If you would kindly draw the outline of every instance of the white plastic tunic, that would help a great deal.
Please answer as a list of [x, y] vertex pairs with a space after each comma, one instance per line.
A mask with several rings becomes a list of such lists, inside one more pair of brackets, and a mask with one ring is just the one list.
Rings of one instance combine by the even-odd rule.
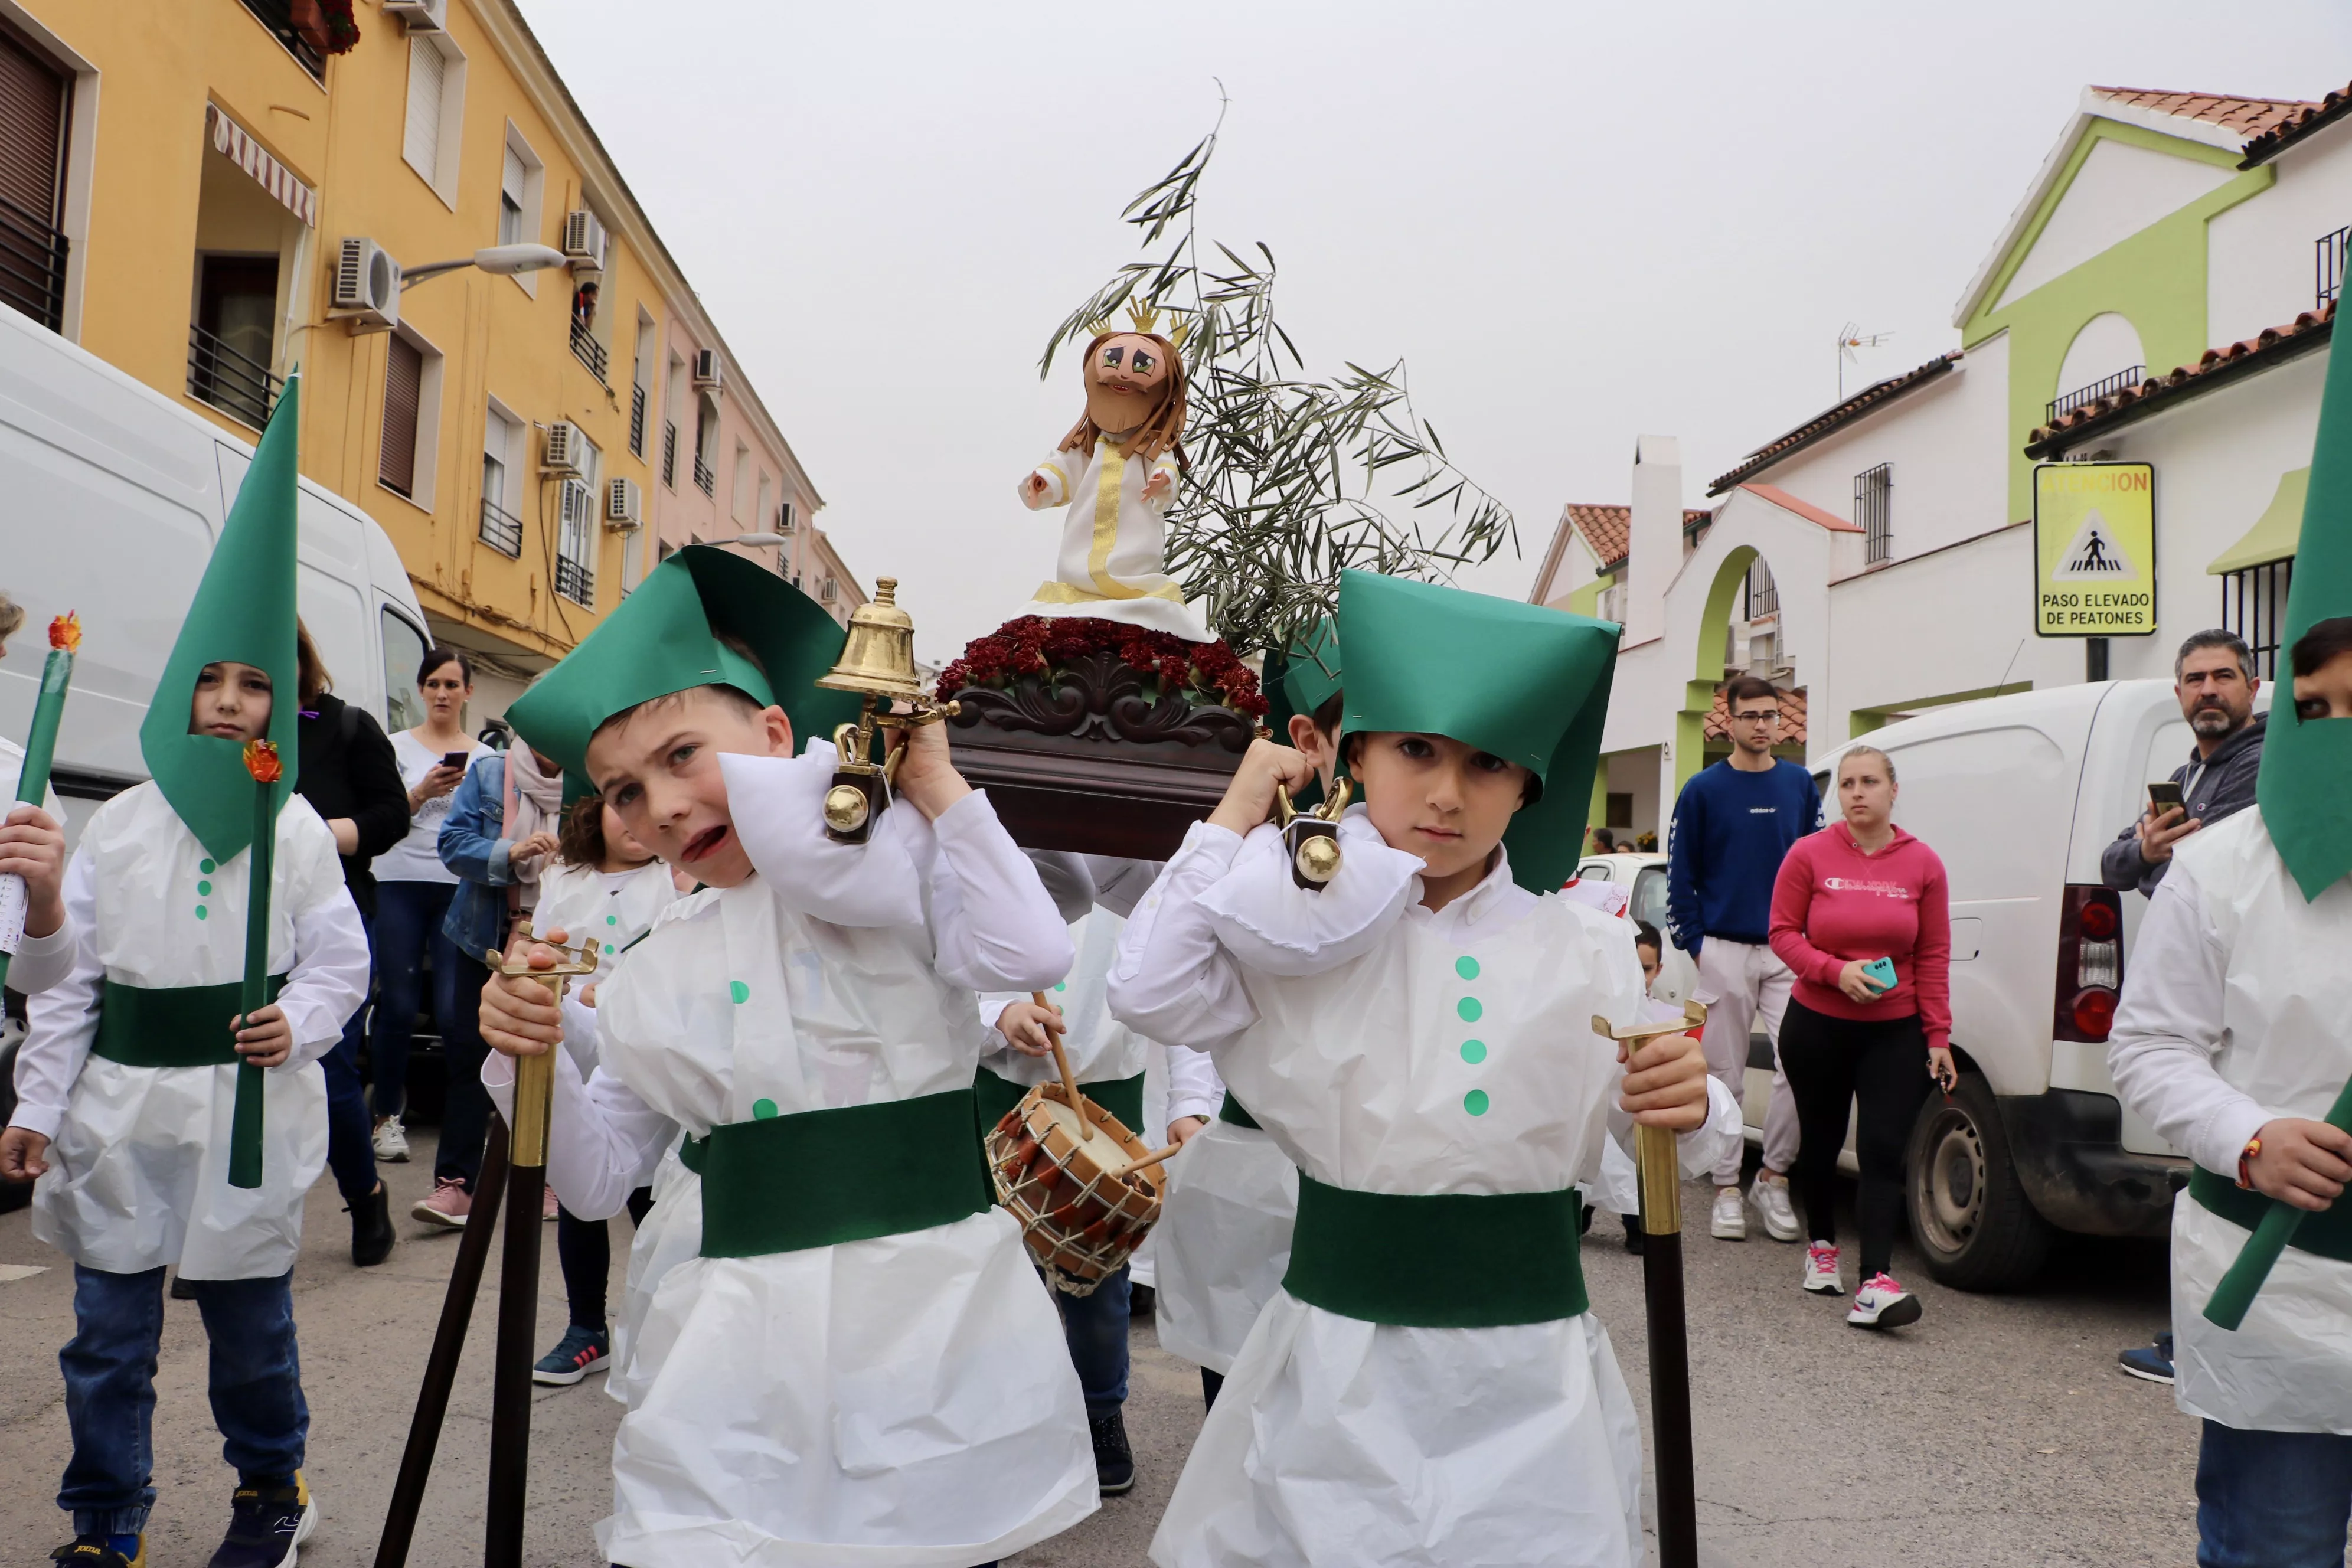
[[[611, 880], [593, 866], [565, 865], [551, 868], [541, 879], [539, 900], [532, 913], [533, 931], [542, 934], [563, 931], [569, 945], [593, 942], [596, 951], [597, 971], [572, 983], [576, 991], [599, 983], [612, 975], [620, 954], [647, 931], [667, 907], [679, 899], [669, 868], [657, 860]], [[593, 1070], [596, 1060], [593, 1032], [586, 1031], [572, 1045], [574, 1063], [583, 1074]]]
[[[1007, 1215], [994, 1208], [922, 1231], [747, 1258], [689, 1258], [659, 1273], [623, 1373], [628, 1405], [614, 1442], [614, 1514], [597, 1527], [602, 1560], [641, 1568], [829, 1568], [845, 1563], [969, 1568], [1063, 1531], [1097, 1508], [1097, 1485], [1081, 1396], [1055, 1310]], [[982, 795], [965, 798], [930, 825], [903, 801], [886, 811], [868, 847], [830, 845], [818, 829], [832, 764], [829, 748], [795, 760], [724, 757], [731, 816], [761, 875], [734, 889], [702, 891], [672, 906], [597, 994], [603, 1064], [584, 1087], [575, 1071], [557, 1070], [548, 1174], [566, 1206], [588, 1218], [616, 1212], [680, 1131], [698, 1137], [718, 1124], [968, 1089], [983, 1040], [973, 990], [1037, 988], [1058, 979], [1071, 962], [1065, 927]], [[700, 1180], [681, 1168], [663, 1177], [661, 1247], [673, 1255], [699, 1232]], [[495, 1058], [484, 1079], [503, 1105], [511, 1095], [509, 1064]]]
[[155, 989], [233, 984], [243, 976], [249, 850], [215, 866], [151, 781], [115, 796], [92, 816], [68, 868], [65, 892], [78, 939], [70, 977], [29, 1000], [30, 1031], [19, 1055], [17, 1122], [51, 1133], [50, 1171], [36, 1186], [33, 1234], [88, 1268], [125, 1274], [173, 1264], [189, 1279], [264, 1279], [287, 1273], [299, 1252], [304, 1196], [324, 1167], [328, 1137], [324, 1079], [316, 1059], [336, 1042], [369, 984], [366, 934], [345, 886], [331, 832], [306, 801], [296, 795], [279, 811], [273, 869], [269, 968], [289, 976], [278, 1000], [295, 1037], [289, 1060], [266, 1074], [262, 1184], [250, 1190], [229, 1185], [226, 1166], [237, 1067], [131, 1068], [92, 1054], [103, 981]]
[[[1032, 500], [1025, 476], [1020, 492], [1025, 506], [1066, 506], [1055, 580], [1042, 584], [1018, 615], [1102, 618], [1168, 632], [1194, 643], [1213, 638], [1201, 612], [1184, 602], [1181, 586], [1165, 574], [1165, 517], [1179, 479], [1172, 450], [1148, 463], [1140, 457], [1128, 457], [1106, 437], [1084, 452], [1056, 451], [1040, 462], [1032, 473], [1047, 480], [1045, 497]], [[1155, 474], [1167, 477], [1161, 493], [1147, 501], [1142, 493]]]
[[[2259, 808], [2249, 808], [2182, 841], [2141, 925], [2111, 1037], [2110, 1060], [2122, 1099], [2200, 1165], [2234, 1180], [2239, 1152], [2263, 1124], [2276, 1117], [2324, 1118], [2352, 1073], [2352, 879], [2340, 879], [2307, 904], [2265, 832]], [[2176, 1199], [2172, 1237], [2172, 1299], [2177, 1401], [2182, 1411], [2240, 1429], [2352, 1434], [2352, 1266], [2290, 1247], [2284, 1251], [2237, 1331], [2222, 1331], [2201, 1315], [2251, 1232], [2208, 1210], [2185, 1190]]]
[[[1501, 857], [1486, 880], [1435, 914], [1420, 906], [1419, 859], [1385, 847], [1359, 807], [1343, 819], [1344, 869], [1320, 894], [1292, 887], [1278, 833], [1265, 826], [1244, 840], [1201, 824], [1131, 922], [1112, 987], [1112, 1006], [1137, 1029], [1211, 1050], [1227, 1084], [1302, 1171], [1332, 1186], [1400, 1194], [1542, 1193], [1595, 1178], [1604, 1142], [1631, 1129], [1614, 1103], [1622, 1071], [1591, 1019], [1633, 1020], [1642, 994], [1630, 928], [1594, 910], [1517, 889]], [[1628, 1568], [1639, 1559], [1641, 1447], [1634, 1410], [1601, 1324], [1590, 1312], [1547, 1322], [1467, 1330], [1377, 1325], [1315, 1308], [1277, 1289], [1255, 1322], [1192, 1453], [1151, 1548], [1162, 1568], [1208, 1565], [1558, 1563]], [[1682, 1142], [1685, 1169], [1697, 1169], [1737, 1132], [1722, 1116]]]

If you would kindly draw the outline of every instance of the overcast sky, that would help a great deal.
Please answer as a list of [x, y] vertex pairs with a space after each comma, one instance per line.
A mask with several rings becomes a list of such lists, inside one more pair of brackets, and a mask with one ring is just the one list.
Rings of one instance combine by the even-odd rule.
[[1682, 437], [1687, 505], [1744, 453], [1836, 401], [1835, 334], [1848, 321], [1895, 336], [1849, 374], [1849, 389], [1956, 346], [1952, 307], [2090, 83], [2313, 99], [2352, 78], [2352, 8], [2336, 0], [1927, 5], [1513, 5], [1194, 0], [1176, 5], [820, 5], [726, 0], [649, 10], [642, 0], [522, 0], [527, 16], [825, 500], [820, 519], [861, 581], [895, 574], [933, 661], [1007, 617], [1050, 571], [1059, 514], [1025, 513], [1013, 489], [1076, 416], [1080, 393], [1066, 362], [1041, 386], [1034, 367], [1048, 330], [1134, 249], [1118, 211], [1215, 122], [1219, 78], [1233, 101], [1201, 203], [1203, 236], [1270, 245], [1283, 268], [1277, 311], [1315, 372], [1407, 359], [1415, 401], [1464, 469], [1516, 510], [1521, 551], [1463, 580], [1487, 592], [1524, 595], [1564, 500], [1623, 502], [1636, 434]]

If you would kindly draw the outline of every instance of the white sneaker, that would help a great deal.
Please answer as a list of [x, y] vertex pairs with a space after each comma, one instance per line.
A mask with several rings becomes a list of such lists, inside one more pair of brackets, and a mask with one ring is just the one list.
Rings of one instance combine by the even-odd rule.
[[1743, 1198], [1738, 1186], [1718, 1188], [1711, 1215], [1711, 1235], [1717, 1239], [1745, 1240], [1747, 1234]]
[[1882, 1271], [1871, 1277], [1858, 1289], [1846, 1319], [1851, 1325], [1866, 1328], [1892, 1328], [1916, 1322], [1923, 1312], [1918, 1300], [1906, 1291], [1892, 1276]]
[[373, 1130], [373, 1142], [375, 1158], [383, 1163], [407, 1163], [411, 1157], [401, 1115], [396, 1114], [380, 1120]]
[[1790, 1184], [1785, 1177], [1774, 1177], [1760, 1170], [1750, 1188], [1749, 1200], [1756, 1207], [1768, 1235], [1776, 1241], [1793, 1243], [1802, 1238], [1802, 1230], [1793, 1211]]
[[1807, 1246], [1802, 1288], [1807, 1292], [1834, 1296], [1843, 1294], [1840, 1273], [1840, 1252], [1836, 1245], [1813, 1241]]

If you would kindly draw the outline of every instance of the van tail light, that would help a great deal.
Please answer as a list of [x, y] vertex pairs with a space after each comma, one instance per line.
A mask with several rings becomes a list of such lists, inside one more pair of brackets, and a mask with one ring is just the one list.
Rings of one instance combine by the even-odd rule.
[[2053, 1038], [2100, 1044], [2108, 1038], [2123, 981], [2122, 910], [2119, 893], [2101, 886], [2070, 885], [2064, 889], [2058, 939], [2053, 1007]]

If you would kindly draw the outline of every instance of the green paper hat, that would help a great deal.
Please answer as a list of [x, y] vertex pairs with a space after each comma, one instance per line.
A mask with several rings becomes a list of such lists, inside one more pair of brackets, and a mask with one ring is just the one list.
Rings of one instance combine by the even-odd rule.
[[[1286, 743], [1290, 718], [1299, 713], [1310, 717], [1341, 688], [1341, 669], [1336, 618], [1326, 615], [1282, 653], [1267, 653], [1261, 687], [1269, 705], [1264, 722], [1278, 743]], [[1318, 779], [1294, 795], [1294, 804], [1302, 809], [1321, 800], [1323, 792]]]
[[273, 701], [267, 738], [278, 745], [284, 771], [271, 807], [272, 818], [293, 791], [297, 780], [299, 699], [296, 584], [299, 377], [289, 377], [228, 513], [139, 731], [143, 760], [173, 811], [215, 861], [225, 861], [247, 848], [254, 836], [256, 784], [244, 765], [240, 742], [187, 732], [195, 682], [205, 665], [234, 660], [265, 669], [273, 683]]
[[[2346, 789], [2352, 784], [2352, 719], [2297, 720], [2290, 682], [2270, 711], [2256, 794], [2266, 830], [2308, 902], [2352, 870], [2352, 813], [2344, 806]], [[2330, 356], [2280, 649], [2284, 653], [2317, 621], [2352, 614], [2352, 352]]]
[[1558, 890], [1573, 872], [1581, 847], [1614, 668], [1619, 628], [1608, 622], [1453, 588], [1353, 571], [1341, 573], [1338, 636], [1349, 652], [1342, 732], [1405, 731], [1442, 734], [1528, 768], [1546, 787], [1517, 813], [1504, 840], [1516, 882], [1536, 893]]
[[[507, 717], [523, 741], [562, 765], [566, 774], [586, 778], [585, 754], [590, 738], [605, 720], [653, 699], [705, 685], [733, 686], [764, 705], [780, 705], [792, 721], [796, 746], [857, 718], [860, 700], [854, 694], [818, 689], [813, 683], [830, 670], [843, 648], [846, 630], [819, 605], [768, 568], [714, 547], [688, 546], [662, 563], [568, 655], [510, 705]], [[719, 639], [732, 636], [755, 652], [765, 671]]]

